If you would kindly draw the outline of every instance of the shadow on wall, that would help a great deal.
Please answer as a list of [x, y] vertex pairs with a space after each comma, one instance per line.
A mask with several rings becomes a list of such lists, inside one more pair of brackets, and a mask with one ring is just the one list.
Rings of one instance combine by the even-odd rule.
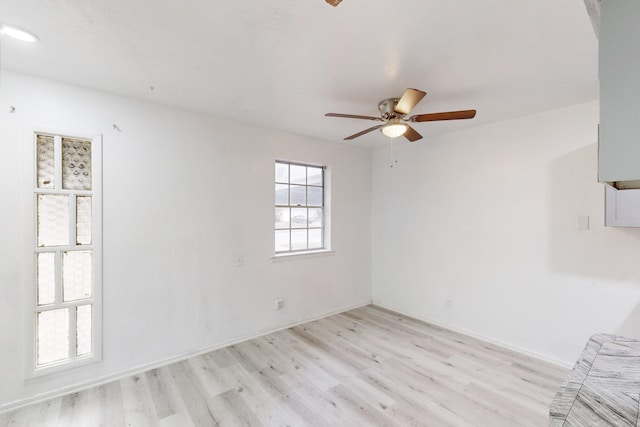
[[[597, 144], [593, 144], [555, 159], [550, 165], [550, 197], [548, 201], [550, 258], [551, 270], [559, 272], [582, 276], [620, 281], [633, 281], [640, 286], [640, 229], [604, 227], [604, 185], [597, 182]], [[588, 217], [588, 230], [578, 230], [579, 217]]]
[[640, 303], [628, 315], [619, 327], [615, 330], [614, 334], [635, 338], [640, 338]]

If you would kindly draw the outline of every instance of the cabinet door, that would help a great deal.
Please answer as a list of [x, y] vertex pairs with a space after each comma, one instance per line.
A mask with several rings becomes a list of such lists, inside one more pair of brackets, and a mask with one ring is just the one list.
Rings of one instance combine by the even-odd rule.
[[617, 227], [640, 227], [640, 190], [636, 189], [618, 190], [609, 185], [605, 185], [605, 225]]
[[634, 0], [602, 1], [600, 32], [599, 66], [600, 86], [600, 124], [599, 147], [599, 182], [605, 182], [636, 180], [640, 179], [640, 24], [640, 1]]

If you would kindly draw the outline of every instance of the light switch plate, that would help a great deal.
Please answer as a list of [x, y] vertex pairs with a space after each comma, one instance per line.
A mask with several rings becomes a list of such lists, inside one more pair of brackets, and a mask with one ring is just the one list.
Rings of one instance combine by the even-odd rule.
[[576, 219], [576, 230], [589, 230], [589, 216], [579, 215], [578, 215]]

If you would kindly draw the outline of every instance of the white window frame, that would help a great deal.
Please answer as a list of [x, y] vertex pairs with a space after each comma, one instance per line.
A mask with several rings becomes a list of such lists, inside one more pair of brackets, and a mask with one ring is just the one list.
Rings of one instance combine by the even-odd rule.
[[[272, 246], [274, 253], [272, 260], [283, 259], [293, 259], [300, 256], [319, 255], [332, 253], [331, 246], [331, 196], [330, 185], [331, 169], [329, 166], [307, 162], [295, 161], [280, 159], [275, 159], [274, 166], [278, 163], [292, 165], [319, 168], [323, 168], [323, 201], [322, 206], [303, 206], [308, 208], [321, 207], [323, 212], [322, 229], [322, 238], [323, 246], [320, 248], [293, 250], [275, 252], [275, 231], [277, 231], [274, 226], [272, 237], [274, 242]], [[277, 205], [274, 200], [274, 208], [281, 207], [298, 207], [290, 204], [286, 205]], [[274, 167], [274, 176], [273, 183], [277, 184]], [[304, 187], [308, 187], [307, 182]], [[289, 230], [293, 230], [290, 226]]]
[[[30, 197], [26, 212], [30, 213], [28, 252], [29, 259], [26, 289], [27, 305], [26, 315], [27, 349], [26, 377], [31, 378], [58, 372], [101, 361], [102, 357], [102, 200], [102, 135], [86, 132], [69, 132], [44, 128], [37, 128], [29, 132], [29, 161], [30, 179], [27, 179]], [[37, 194], [59, 194], [79, 195], [91, 193], [92, 199], [92, 245], [81, 245], [81, 249], [92, 250], [92, 295], [91, 299], [92, 323], [92, 354], [83, 356], [70, 355], [69, 359], [41, 366], [37, 366], [37, 314], [38, 310], [37, 299], [37, 253], [42, 252], [50, 252], [52, 248], [60, 252], [60, 258], [65, 250], [79, 250], [78, 246], [74, 245], [38, 248], [37, 241]], [[60, 140], [64, 137], [91, 141], [92, 161], [92, 190], [88, 191], [81, 190], [41, 189], [37, 188], [37, 135], [49, 135], [55, 137], [56, 163], [61, 162]], [[75, 203], [70, 203], [70, 224], [75, 218]], [[58, 269], [56, 280], [60, 280], [62, 270]], [[70, 335], [70, 346], [75, 343], [75, 337]], [[76, 303], [60, 303], [64, 306], [74, 306]], [[55, 181], [61, 183], [61, 177], [59, 173]]]

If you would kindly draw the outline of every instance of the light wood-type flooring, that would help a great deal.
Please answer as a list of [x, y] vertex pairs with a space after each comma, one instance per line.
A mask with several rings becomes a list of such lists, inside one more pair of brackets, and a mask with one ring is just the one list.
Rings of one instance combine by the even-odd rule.
[[242, 425], [247, 426], [471, 426], [489, 427], [508, 426], [548, 426], [548, 407], [567, 370], [484, 342], [372, 306], [368, 306], [281, 331], [90, 389], [0, 415], [0, 426], [186, 426]]

